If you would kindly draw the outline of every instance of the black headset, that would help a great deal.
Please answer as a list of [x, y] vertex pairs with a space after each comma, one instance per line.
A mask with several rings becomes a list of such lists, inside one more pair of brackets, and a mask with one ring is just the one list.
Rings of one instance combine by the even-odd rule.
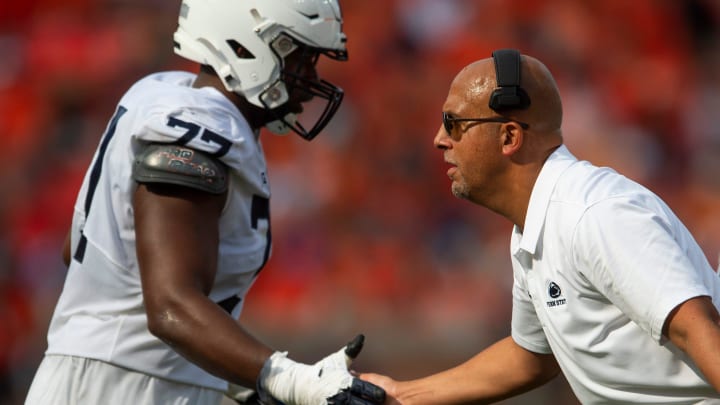
[[520, 85], [521, 66], [520, 65], [521, 60], [519, 51], [515, 49], [502, 49], [495, 50], [492, 54], [494, 60], [496, 73], [497, 87], [490, 96], [489, 103], [489, 107], [498, 112], [517, 109], [527, 109], [530, 105], [530, 99], [527, 93]]

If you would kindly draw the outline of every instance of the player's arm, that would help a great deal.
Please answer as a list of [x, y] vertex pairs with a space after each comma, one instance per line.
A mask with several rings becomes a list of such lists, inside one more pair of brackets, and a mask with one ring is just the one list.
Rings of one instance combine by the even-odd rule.
[[459, 366], [426, 377], [408, 381], [397, 381], [387, 377], [375, 374], [361, 374], [359, 377], [380, 386], [386, 390], [389, 404], [416, 404], [420, 405], [443, 404], [478, 404], [495, 402], [533, 389], [549, 381], [559, 374], [560, 369], [553, 355], [533, 353], [516, 344], [511, 337], [506, 337]]
[[62, 259], [67, 268], [70, 266], [71, 256], [71, 230], [69, 230], [65, 238], [62, 251]]
[[707, 380], [720, 393], [720, 316], [710, 297], [702, 296], [690, 299], [677, 306], [668, 316], [663, 329], [663, 334], [671, 340], [675, 345], [686, 353], [697, 365]]
[[[356, 351], [350, 357], [342, 349], [311, 366], [295, 362], [257, 340], [244, 330], [237, 321], [208, 297], [214, 281], [218, 262], [219, 222], [226, 198], [226, 177], [221, 174], [225, 167], [210, 156], [191, 150], [183, 150], [198, 160], [187, 165], [188, 173], [182, 173], [182, 165], [173, 164], [174, 146], [155, 145], [139, 155], [133, 176], [139, 183], [133, 199], [138, 259], [149, 330], [183, 356], [209, 372], [232, 383], [252, 388], [259, 386], [262, 396], [269, 395], [288, 404], [322, 404], [330, 396], [341, 404], [363, 397], [371, 400], [352, 402], [359, 404], [381, 403], [385, 392], [368, 390], [377, 388], [353, 379], [347, 369]], [[193, 177], [198, 166], [214, 168], [212, 178]]]
[[265, 361], [273, 351], [250, 336], [223, 309], [208, 298], [215, 276], [218, 257], [218, 222], [226, 194], [213, 194], [179, 185], [150, 183], [139, 185], [133, 200], [136, 231], [138, 257], [149, 330], [185, 357], [212, 373], [237, 384], [253, 387]]

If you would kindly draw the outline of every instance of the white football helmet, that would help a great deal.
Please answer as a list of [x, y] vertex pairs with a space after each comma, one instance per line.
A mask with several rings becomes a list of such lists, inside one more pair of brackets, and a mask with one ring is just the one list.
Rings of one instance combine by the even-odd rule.
[[[343, 61], [347, 60], [346, 37], [342, 30], [342, 14], [337, 0], [182, 0], [178, 27], [174, 35], [175, 52], [182, 57], [213, 68], [228, 90], [239, 94], [255, 105], [272, 111], [289, 100], [288, 85], [301, 87], [310, 94], [327, 100], [324, 110], [312, 128], [308, 130], [298, 123], [294, 113], [277, 114], [277, 120], [265, 125], [274, 133], [286, 133], [291, 129], [309, 141], [329, 122], [342, 101], [343, 90], [321, 79], [308, 80], [284, 71], [284, 58], [297, 49]], [[237, 54], [240, 47], [243, 51]]]

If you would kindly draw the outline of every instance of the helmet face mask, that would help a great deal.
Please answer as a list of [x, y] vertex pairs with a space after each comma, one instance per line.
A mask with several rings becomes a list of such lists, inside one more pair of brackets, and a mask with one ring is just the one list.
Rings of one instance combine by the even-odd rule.
[[286, 134], [289, 128], [306, 140], [312, 140], [329, 122], [336, 112], [340, 105], [344, 95], [343, 91], [325, 80], [312, 81], [287, 72], [288, 76], [292, 75], [292, 84], [285, 83], [290, 89], [291, 95], [294, 90], [299, 89], [304, 98], [322, 98], [326, 100], [325, 106], [320, 115], [315, 119], [315, 123], [310, 129], [306, 129], [297, 118], [295, 113], [279, 114], [267, 106], [265, 106], [276, 119], [272, 124], [276, 126], [275, 128], [269, 127], [270, 130], [278, 134]]
[[[336, 0], [183, 0], [178, 28], [175, 34], [175, 52], [186, 58], [213, 68], [227, 89], [240, 95], [253, 105], [269, 110], [276, 119], [266, 125], [272, 132], [283, 133], [293, 130], [309, 141], [322, 130], [337, 110], [343, 97], [342, 90], [328, 82], [318, 78], [314, 68], [312, 74], [288, 70], [286, 66], [286, 58], [299, 52], [314, 66], [319, 56], [323, 55], [336, 60], [347, 61], [346, 38], [342, 30], [342, 19], [339, 5]], [[327, 102], [322, 114], [309, 129], [297, 122], [296, 112], [289, 111], [287, 104], [297, 98], [302, 103], [309, 96], [321, 98]]]
[[[273, 126], [268, 128], [275, 133], [282, 134], [292, 130], [305, 139], [312, 140], [329, 122], [341, 104], [344, 94], [343, 90], [327, 81], [318, 78], [315, 67], [320, 56], [325, 55], [338, 60], [347, 60], [347, 52], [339, 52], [332, 50], [327, 50], [306, 46], [286, 34], [282, 34], [273, 44], [273, 49], [291, 50], [282, 57], [283, 65], [280, 78], [259, 96], [260, 101], [275, 119]], [[297, 119], [296, 112], [283, 113], [284, 108], [273, 108], [272, 100], [282, 94], [283, 90], [287, 92], [287, 104], [291, 109], [295, 103], [300, 110], [300, 103], [307, 102], [313, 99], [323, 99], [325, 103], [320, 114], [313, 116], [315, 122], [311, 127], [307, 128]], [[292, 58], [296, 63], [286, 63], [288, 57]], [[312, 70], [309, 77], [308, 69]], [[293, 45], [287, 45], [288, 40]], [[276, 42], [281, 46], [275, 46]]]

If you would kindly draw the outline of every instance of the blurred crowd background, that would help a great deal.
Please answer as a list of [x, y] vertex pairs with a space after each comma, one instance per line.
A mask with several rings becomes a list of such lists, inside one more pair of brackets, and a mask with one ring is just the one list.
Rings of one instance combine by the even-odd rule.
[[[610, 166], [650, 187], [668, 202], [700, 242], [712, 266], [717, 268], [720, 249], [720, 72], [720, 2], [711, 0], [347, 0], [343, 4], [350, 62], [321, 62], [322, 76], [346, 89], [345, 101], [331, 125], [311, 144], [295, 136], [262, 135], [269, 160], [274, 253], [249, 296], [243, 317], [255, 333], [300, 360], [314, 361], [361, 332], [367, 336], [366, 348], [354, 367], [407, 379], [455, 365], [509, 332], [512, 275], [508, 257], [511, 223], [484, 209], [452, 197], [441, 154], [431, 144], [440, 123], [440, 110], [452, 78], [467, 63], [489, 56], [494, 48], [515, 47], [544, 61], [557, 78], [565, 106], [564, 137], [577, 157]], [[152, 71], [174, 69], [197, 70], [171, 52], [179, 2], [163, 0], [4, 0], [0, 13], [0, 404], [21, 404], [44, 348], [48, 321], [66, 274], [59, 253], [69, 225], [76, 192], [115, 103], [129, 85]], [[562, 377], [549, 385], [504, 404], [576, 404]]]

